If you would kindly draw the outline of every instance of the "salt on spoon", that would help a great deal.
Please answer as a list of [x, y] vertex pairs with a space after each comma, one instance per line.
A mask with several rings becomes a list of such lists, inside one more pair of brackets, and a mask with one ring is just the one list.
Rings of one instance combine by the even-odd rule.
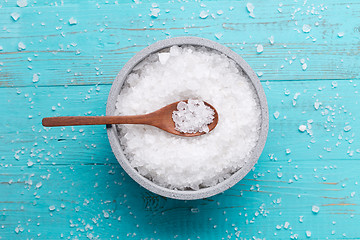
[[86, 125], [120, 124], [141, 124], [150, 125], [179, 136], [190, 137], [202, 135], [211, 131], [215, 128], [218, 122], [218, 115], [216, 109], [208, 103], [198, 100], [189, 99], [187, 100], [179, 101], [168, 105], [152, 113], [142, 115], [124, 116], [79, 116], [53, 117], [43, 118], [42, 122], [43, 126], [48, 127], [63, 126]]

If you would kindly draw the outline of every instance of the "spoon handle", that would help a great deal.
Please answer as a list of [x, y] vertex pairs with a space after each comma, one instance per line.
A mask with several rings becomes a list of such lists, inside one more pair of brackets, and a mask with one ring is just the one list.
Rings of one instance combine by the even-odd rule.
[[64, 126], [85, 125], [92, 125], [115, 124], [146, 124], [151, 125], [154, 121], [154, 117], [153, 119], [149, 113], [145, 115], [127, 116], [77, 116], [57, 117], [53, 117], [43, 118], [42, 125], [46, 127]]

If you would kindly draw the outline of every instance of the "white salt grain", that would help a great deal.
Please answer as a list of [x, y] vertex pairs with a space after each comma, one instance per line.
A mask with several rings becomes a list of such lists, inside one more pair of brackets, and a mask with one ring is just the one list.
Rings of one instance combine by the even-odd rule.
[[344, 32], [339, 32], [338, 35], [339, 38], [342, 38], [344, 36]]
[[76, 25], [77, 24], [77, 20], [72, 17], [69, 19], [69, 24], [72, 25]]
[[208, 16], [208, 12], [206, 11], [201, 11], [199, 17], [203, 19], [207, 18]]
[[320, 208], [318, 206], [314, 205], [312, 207], [312, 212], [316, 214], [319, 212]]
[[26, 45], [22, 42], [19, 42], [18, 45], [18, 50], [25, 50], [26, 49]]
[[305, 63], [303, 64], [302, 65], [302, 70], [304, 70], [304, 72], [307, 68], [307, 64]]
[[275, 119], [279, 119], [278, 118], [280, 114], [277, 110], [275, 113], [274, 111], [274, 115], [273, 113]]
[[32, 79], [33, 83], [35, 83], [39, 81], [39, 75], [37, 74], [33, 74], [33, 78]]
[[224, 35], [221, 33], [216, 33], [215, 36], [218, 40]]
[[344, 131], [347, 132], [351, 130], [351, 126], [349, 125], [348, 125], [344, 127]]
[[247, 3], [246, 7], [248, 12], [249, 12], [249, 16], [253, 18], [255, 18], [254, 12], [253, 12], [255, 8], [252, 3]]
[[159, 16], [160, 10], [159, 8], [153, 8], [149, 10], [151, 11], [150, 15], [151, 17], [156, 18]]
[[11, 16], [14, 21], [16, 21], [20, 18], [20, 14], [15, 12], [10, 14], [12, 15]]
[[209, 129], [207, 125], [213, 122], [215, 112], [210, 107], [205, 105], [203, 101], [198, 100], [194, 99], [189, 99], [187, 103], [182, 101], [178, 103], [177, 107], [177, 111], [173, 111], [172, 118], [175, 123], [175, 129], [183, 133], [192, 133], [203, 132], [208, 133]]
[[257, 53], [259, 53], [259, 54], [263, 52], [263, 46], [260, 44], [258, 44], [257, 47]]
[[[216, 127], [212, 132], [201, 136], [188, 138], [170, 134], [154, 127], [141, 125], [118, 125], [120, 141], [125, 154], [131, 165], [143, 176], [149, 179], [158, 185], [172, 189], [184, 190], [189, 189], [197, 190], [203, 188], [216, 185], [244, 166], [257, 142], [259, 137], [261, 113], [259, 105], [259, 100], [251, 83], [243, 74], [234, 61], [216, 51], [188, 46], [184, 47], [174, 46], [167, 50], [151, 55], [137, 65], [129, 75], [118, 97], [116, 104], [116, 115], [132, 115], [149, 113], [174, 102], [185, 99], [200, 99], [214, 106], [219, 116], [219, 121]], [[165, 62], [162, 53], [170, 53], [169, 57]]]
[[274, 43], [274, 36], [271, 36], [268, 38], [271, 45], [275, 44]]
[[306, 125], [300, 125], [299, 127], [299, 131], [302, 132], [304, 132], [306, 129], [307, 128]]
[[20, 7], [26, 7], [27, 5], [27, 0], [18, 0], [17, 2], [17, 6]]
[[303, 32], [306, 33], [310, 32], [311, 28], [311, 26], [307, 24], [304, 24], [302, 28]]

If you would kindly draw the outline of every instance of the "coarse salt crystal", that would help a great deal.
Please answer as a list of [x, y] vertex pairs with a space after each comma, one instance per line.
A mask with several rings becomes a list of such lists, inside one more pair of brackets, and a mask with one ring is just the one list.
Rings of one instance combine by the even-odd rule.
[[69, 19], [69, 24], [72, 25], [76, 25], [77, 24], [77, 20], [72, 17]]
[[207, 125], [213, 122], [215, 112], [208, 106], [202, 101], [197, 100], [193, 99], [189, 99], [187, 103], [182, 101], [178, 103], [177, 107], [177, 111], [173, 111], [172, 118], [175, 123], [175, 130], [185, 133], [209, 132]]
[[20, 18], [20, 14], [15, 12], [11, 14], [12, 19], [15, 21], [16, 21]]
[[320, 208], [318, 206], [314, 205], [312, 207], [312, 212], [316, 214], [319, 212]]
[[304, 132], [306, 129], [307, 128], [306, 125], [300, 125], [299, 127], [299, 131], [302, 132]]
[[206, 11], [201, 11], [199, 15], [200, 18], [204, 19], [208, 17], [208, 12]]
[[215, 33], [215, 37], [218, 39], [219, 39], [224, 35], [221, 33]]
[[344, 32], [339, 32], [338, 35], [339, 38], [342, 38], [344, 36]]
[[33, 83], [35, 83], [39, 81], [39, 75], [37, 74], [33, 74], [33, 78], [32, 79]]
[[302, 28], [303, 32], [305, 33], [309, 33], [311, 30], [311, 26], [307, 24], [304, 24]]
[[19, 42], [18, 45], [18, 50], [21, 50], [19, 51], [24, 50], [26, 49], [26, 45], [22, 42]]
[[349, 125], [348, 125], [344, 127], [344, 131], [347, 132], [351, 130], [351, 126]]
[[153, 8], [149, 10], [151, 11], [150, 15], [151, 17], [156, 18], [159, 16], [160, 10], [159, 8]]
[[274, 115], [273, 113], [275, 119], [279, 119], [278, 118], [280, 114], [277, 110], [275, 113], [274, 111]]
[[305, 63], [303, 64], [302, 65], [302, 69], [304, 72], [307, 68], [307, 64]]
[[20, 7], [26, 7], [27, 5], [27, 0], [17, 0], [17, 6]]
[[255, 18], [255, 16], [253, 12], [255, 8], [252, 3], [247, 3], [246, 6], [248, 13], [249, 11], [249, 16], [253, 18]]
[[271, 36], [268, 38], [271, 45], [275, 44], [274, 43], [274, 36]]
[[170, 56], [170, 53], [160, 53], [158, 54], [160, 63], [164, 65], [168, 60]]
[[259, 53], [259, 54], [263, 52], [263, 46], [260, 44], [258, 44], [257, 47], [257, 53]]

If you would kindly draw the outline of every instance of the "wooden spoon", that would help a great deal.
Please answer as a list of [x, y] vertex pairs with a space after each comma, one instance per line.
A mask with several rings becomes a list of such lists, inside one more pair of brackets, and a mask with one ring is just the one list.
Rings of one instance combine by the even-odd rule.
[[[197, 136], [205, 134], [205, 132], [189, 133], [183, 133], [175, 130], [175, 124], [172, 118], [172, 113], [177, 110], [177, 105], [180, 101], [173, 103], [168, 105], [154, 112], [147, 114], [143, 115], [123, 116], [78, 116], [56, 117], [43, 118], [42, 125], [46, 127], [63, 126], [86, 125], [118, 124], [141, 124], [150, 125], [176, 135], [188, 137]], [[213, 122], [208, 125], [209, 129], [209, 132], [214, 129], [218, 122], [218, 114], [215, 108], [207, 103], [205, 102], [203, 103], [211, 108], [215, 111]], [[187, 103], [187, 100], [183, 101]]]

